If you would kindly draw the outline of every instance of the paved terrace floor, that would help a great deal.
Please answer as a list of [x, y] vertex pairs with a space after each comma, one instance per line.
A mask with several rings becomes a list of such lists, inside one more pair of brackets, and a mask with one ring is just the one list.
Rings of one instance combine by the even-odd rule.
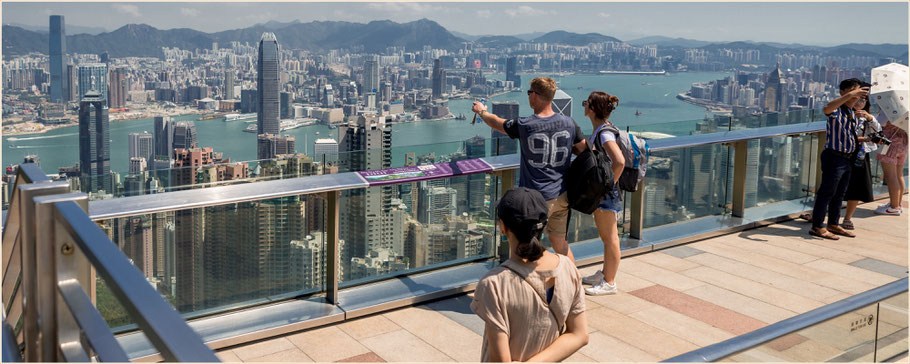
[[[617, 279], [619, 294], [610, 296], [587, 297], [587, 315], [590, 332], [589, 344], [566, 361], [658, 361], [748, 332], [885, 284], [908, 275], [908, 228], [906, 215], [900, 217], [875, 215], [871, 212], [880, 201], [860, 206], [854, 218], [858, 238], [829, 241], [807, 235], [808, 223], [794, 220], [623, 259]], [[469, 309], [472, 293], [447, 299], [290, 334], [264, 341], [220, 350], [217, 355], [224, 361], [237, 362], [277, 361], [318, 362], [479, 361], [484, 323]], [[817, 354], [835, 356], [853, 344], [840, 337], [830, 337], [830, 330], [821, 327], [786, 336], [768, 346], [751, 359], [765, 361], [818, 361]], [[583, 275], [592, 274], [600, 265], [581, 267]], [[852, 318], [846, 317], [832, 324], [848, 327]], [[906, 351], [907, 343], [905, 338], [900, 344]]]

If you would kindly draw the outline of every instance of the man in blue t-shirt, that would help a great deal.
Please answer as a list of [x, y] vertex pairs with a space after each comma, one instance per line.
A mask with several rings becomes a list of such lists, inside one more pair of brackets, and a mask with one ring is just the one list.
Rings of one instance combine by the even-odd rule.
[[505, 134], [514, 139], [519, 139], [521, 153], [519, 186], [539, 191], [547, 201], [549, 209], [549, 216], [546, 228], [551, 244], [556, 252], [567, 256], [574, 261], [573, 255], [568, 247], [566, 231], [569, 208], [565, 193], [566, 189], [564, 177], [571, 163], [571, 155], [580, 153], [586, 148], [584, 136], [580, 128], [571, 117], [555, 113], [552, 109], [552, 103], [557, 87], [555, 81], [547, 77], [539, 77], [532, 80], [528, 92], [529, 103], [534, 112], [532, 116], [510, 120], [506, 120], [486, 111], [486, 106], [479, 102], [474, 102], [472, 109], [490, 127]]

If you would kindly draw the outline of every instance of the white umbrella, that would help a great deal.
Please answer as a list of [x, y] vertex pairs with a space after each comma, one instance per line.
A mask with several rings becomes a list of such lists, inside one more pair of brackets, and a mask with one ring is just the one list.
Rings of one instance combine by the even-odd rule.
[[910, 84], [910, 74], [908, 74], [908, 66], [897, 63], [893, 63], [879, 67], [873, 68], [871, 74], [872, 86], [870, 90], [870, 98], [874, 103], [878, 104], [883, 112], [891, 123], [907, 131], [910, 117], [908, 114], [908, 103], [910, 103]]

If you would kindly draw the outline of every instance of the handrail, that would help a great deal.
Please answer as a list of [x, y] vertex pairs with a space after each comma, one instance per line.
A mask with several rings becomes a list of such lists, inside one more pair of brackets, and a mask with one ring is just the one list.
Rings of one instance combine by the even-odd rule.
[[[186, 209], [196, 208], [290, 196], [369, 187], [368, 183], [355, 172], [347, 172], [336, 174], [311, 176], [215, 187], [118, 198], [113, 199], [90, 201], [89, 216], [93, 221]], [[813, 122], [753, 129], [737, 130], [653, 140], [649, 141], [652, 152], [708, 145], [779, 136], [796, 135], [824, 131], [824, 122]], [[517, 154], [479, 158], [494, 168], [493, 172], [517, 169], [520, 161]]]
[[903, 278], [893, 282], [796, 316], [748, 333], [705, 347], [664, 360], [663, 362], [712, 362], [722, 359], [800, 330], [854, 311], [908, 291], [908, 278]]
[[93, 222], [79, 205], [72, 201], [54, 202], [54, 218], [60, 223], [95, 269], [108, 284], [111, 290], [156, 348], [159, 348], [166, 361], [205, 362], [219, 362], [212, 350], [207, 347], [202, 340], [187, 324], [167, 301], [151, 287], [138, 270], [130, 264], [128, 259], [97, 225]]

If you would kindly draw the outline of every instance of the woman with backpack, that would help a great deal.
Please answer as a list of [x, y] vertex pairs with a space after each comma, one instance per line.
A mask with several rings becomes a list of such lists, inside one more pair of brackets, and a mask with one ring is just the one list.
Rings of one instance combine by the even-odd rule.
[[491, 270], [478, 282], [470, 308], [486, 323], [480, 361], [486, 362], [504, 362], [521, 361], [560, 362], [588, 343], [588, 333], [585, 312], [585, 300], [580, 275], [573, 261], [566, 256], [549, 252], [539, 240], [547, 224], [549, 209], [543, 196], [538, 191], [522, 187], [507, 190], [497, 204], [498, 225], [502, 236], [508, 240], [510, 250], [509, 259]]
[[[604, 295], [617, 293], [615, 279], [620, 261], [620, 245], [617, 226], [617, 217], [623, 206], [619, 189], [616, 183], [612, 194], [607, 195], [593, 215], [601, 239], [604, 245], [604, 258], [603, 267], [594, 274], [583, 279], [583, 283], [593, 285], [585, 290], [588, 295]], [[588, 141], [588, 146], [592, 148], [600, 148], [605, 151], [611, 162], [614, 178], [617, 183], [623, 171], [625, 162], [623, 154], [616, 140], [615, 128], [608, 119], [617, 106], [619, 101], [617, 97], [601, 91], [594, 91], [582, 103], [584, 110], [584, 115], [590, 119], [594, 132]]]

